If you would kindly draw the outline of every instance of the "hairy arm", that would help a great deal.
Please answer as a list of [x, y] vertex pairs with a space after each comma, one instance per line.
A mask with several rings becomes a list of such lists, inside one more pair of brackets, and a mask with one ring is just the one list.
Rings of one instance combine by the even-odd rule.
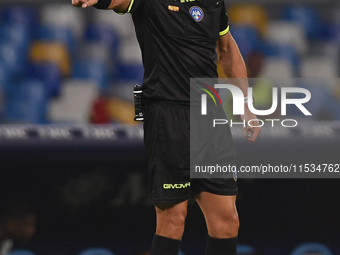
[[[233, 83], [242, 90], [244, 96], [248, 96], [248, 87], [247, 72], [245, 64], [238, 47], [230, 32], [220, 37], [217, 43], [217, 48], [218, 60], [221, 66], [223, 71], [228, 78], [235, 78]], [[248, 125], [244, 129], [244, 135], [247, 140], [254, 142], [261, 131], [261, 127], [252, 127]], [[248, 104], [245, 104], [245, 111], [241, 118], [247, 123], [251, 120], [250, 124], [253, 126], [259, 126], [256, 115], [255, 115], [249, 111]], [[250, 133], [253, 135], [250, 137], [246, 137]]]

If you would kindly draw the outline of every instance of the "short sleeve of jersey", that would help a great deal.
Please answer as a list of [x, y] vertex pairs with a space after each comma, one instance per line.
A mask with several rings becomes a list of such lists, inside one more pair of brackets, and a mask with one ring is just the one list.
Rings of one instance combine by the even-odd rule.
[[114, 11], [119, 14], [132, 13], [136, 12], [136, 11], [141, 4], [143, 0], [131, 0], [127, 10], [125, 11], [127, 12], [119, 12], [115, 10]]
[[219, 36], [222, 36], [228, 33], [229, 31], [229, 24], [228, 17], [226, 12], [225, 3], [224, 5], [224, 0], [222, 0], [222, 7], [220, 21], [220, 29]]

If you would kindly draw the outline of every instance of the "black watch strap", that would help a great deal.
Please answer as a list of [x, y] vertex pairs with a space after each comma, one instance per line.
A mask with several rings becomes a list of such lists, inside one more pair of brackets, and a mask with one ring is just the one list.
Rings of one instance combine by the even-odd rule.
[[110, 5], [112, 0], [98, 0], [97, 4], [96, 4], [92, 6], [98, 9], [107, 9]]

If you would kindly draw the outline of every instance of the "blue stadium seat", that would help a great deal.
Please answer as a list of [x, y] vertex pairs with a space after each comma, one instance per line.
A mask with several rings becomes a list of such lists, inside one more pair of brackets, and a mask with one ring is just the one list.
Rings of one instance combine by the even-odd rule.
[[4, 43], [8, 43], [16, 46], [16, 47], [21, 50], [19, 51], [26, 55], [32, 38], [29, 32], [24, 24], [14, 23], [7, 24], [5, 23], [0, 25], [0, 42]]
[[333, 111], [333, 115], [334, 119], [335, 120], [339, 121], [340, 119], [340, 101], [334, 101], [332, 107]]
[[3, 102], [4, 97], [4, 93], [5, 87], [8, 82], [8, 75], [6, 70], [4, 66], [0, 64], [0, 123], [4, 122], [3, 121], [3, 108], [4, 100]]
[[[303, 104], [308, 111], [312, 114], [313, 119], [320, 119], [321, 114], [327, 112], [330, 114], [334, 111], [333, 107], [332, 107], [334, 99], [331, 94], [330, 90], [324, 85], [320, 79], [305, 79], [297, 81], [299, 82], [295, 85], [298, 87], [305, 88], [309, 90], [311, 94], [311, 99], [308, 103]], [[305, 116], [296, 106], [292, 105], [287, 105], [287, 115], [290, 116], [302, 117]], [[306, 97], [302, 94], [298, 94], [294, 95], [288, 95], [289, 98], [297, 98]]]
[[257, 32], [255, 28], [249, 25], [231, 25], [231, 26], [230, 30], [232, 35], [237, 43], [243, 58], [247, 59], [249, 55], [253, 50], [257, 50], [260, 44], [260, 41]]
[[316, 10], [312, 7], [308, 5], [296, 4], [292, 4], [294, 5], [290, 5], [285, 8], [282, 14], [283, 19], [296, 22], [302, 25], [303, 28], [306, 36], [311, 39], [317, 39], [320, 34], [320, 30], [321, 32], [322, 25], [320, 21], [319, 16]]
[[19, 81], [11, 84], [9, 88], [6, 92], [6, 97], [4, 113], [5, 121], [9, 123], [32, 123], [41, 124], [46, 122], [47, 99], [48, 98], [45, 86], [41, 81], [35, 80], [27, 80], [25, 81]]
[[331, 40], [333, 40], [339, 44], [340, 44], [340, 23], [334, 23], [330, 24], [327, 28], [328, 28], [328, 35]]
[[109, 72], [111, 77], [115, 77], [116, 71], [116, 65], [119, 59], [118, 59], [116, 55], [115, 57], [111, 55], [111, 47], [108, 45], [104, 43], [96, 42], [86, 42], [88, 43], [83, 43], [77, 46], [76, 60], [81, 61], [99, 61], [105, 63]]
[[[287, 79], [293, 78], [294, 76], [294, 69], [289, 60], [283, 58], [267, 57], [266, 57], [262, 66], [262, 70], [260, 74], [261, 77], [265, 77], [274, 78], [276, 79], [281, 78], [281, 80], [286, 80], [282, 84], [287, 83]], [[281, 84], [282, 82], [280, 82], [277, 85]]]
[[20, 5], [21, 6], [17, 5], [18, 6], [7, 6], [1, 9], [1, 18], [2, 22], [7, 23], [14, 23], [24, 25], [27, 29], [31, 35], [35, 35], [35, 31], [37, 30], [38, 22], [38, 17], [36, 9], [31, 7]]
[[270, 43], [264, 43], [260, 45], [262, 46], [260, 51], [264, 54], [269, 57], [280, 58], [287, 59], [293, 67], [293, 68], [296, 72], [296, 74], [298, 74], [300, 63], [300, 59], [298, 54], [296, 50], [293, 46], [289, 45], [285, 45]]
[[130, 38], [134, 36], [135, 36], [135, 31], [133, 23], [133, 21], [130, 15], [112, 15], [112, 13], [108, 12], [94, 12], [92, 17], [93, 23], [108, 26], [113, 28], [118, 34], [121, 38]]
[[331, 41], [333, 39], [332, 37], [335, 31], [332, 30], [335, 28], [334, 24], [326, 22], [324, 23], [322, 23], [321, 26], [319, 34], [319, 40], [322, 41]]
[[37, 255], [33, 252], [28, 250], [15, 250], [13, 251], [12, 251], [6, 255]]
[[[40, 23], [44, 25], [58, 26], [59, 27], [70, 28], [77, 39], [82, 39], [87, 21], [86, 17], [89, 13], [85, 12], [79, 8], [75, 8], [67, 2], [59, 1], [44, 1], [44, 5], [40, 9]], [[108, 13], [112, 14], [111, 12]]]
[[303, 28], [299, 23], [289, 21], [279, 20], [277, 21], [271, 21], [268, 25], [267, 33], [265, 37], [266, 41], [272, 44], [279, 45], [285, 45], [283, 46], [289, 45], [295, 48], [299, 55], [303, 55], [307, 53], [308, 49], [307, 37], [305, 35]]
[[39, 30], [39, 36], [38, 34], [39, 39], [59, 42], [64, 43], [67, 47], [70, 53], [73, 55], [75, 54], [75, 37], [71, 28], [60, 27], [56, 26], [48, 25], [50, 26], [44, 25], [46, 26], [41, 26]]
[[85, 40], [89, 42], [99, 42], [104, 43], [110, 46], [112, 56], [117, 56], [119, 44], [119, 36], [117, 32], [111, 27], [105, 25], [101, 25], [91, 24], [87, 26], [85, 34]]
[[29, 63], [27, 67], [27, 77], [33, 79], [37, 79], [43, 82], [47, 87], [47, 92], [50, 97], [56, 97], [60, 94], [60, 90], [62, 79], [60, 70], [57, 64], [51, 63]]
[[296, 248], [293, 251], [290, 255], [311, 255], [315, 254], [326, 255], [333, 255], [332, 251], [329, 248], [322, 244], [316, 243], [306, 243], [301, 245], [300, 245]]
[[8, 74], [6, 69], [0, 62], [0, 123], [2, 118], [3, 102], [3, 98], [5, 90], [9, 80]]
[[99, 96], [99, 85], [95, 82], [84, 79], [68, 79], [64, 80], [61, 88], [61, 95], [57, 98], [49, 103], [48, 110], [48, 116], [49, 122], [54, 123], [88, 123], [90, 119], [92, 107], [91, 106]]
[[87, 249], [79, 253], [78, 255], [114, 255], [114, 253], [107, 249], [101, 248], [91, 248]]
[[109, 76], [106, 65], [102, 62], [98, 61], [78, 61], [74, 64], [73, 69], [73, 78], [80, 79], [88, 79], [94, 81], [98, 84], [99, 84], [101, 92], [102, 91], [107, 91], [109, 84]]
[[144, 68], [142, 64], [138, 63], [126, 63], [120, 62], [119, 64], [118, 62], [117, 73], [117, 80], [127, 82], [133, 82], [141, 84], [143, 80], [144, 70]]
[[237, 245], [237, 254], [240, 255], [247, 255], [252, 254], [256, 252], [256, 249], [251, 246], [247, 245], [246, 245], [241, 244]]
[[9, 80], [9, 76], [7, 70], [4, 65], [0, 63], [0, 88], [4, 88], [5, 84], [7, 84], [8, 80]]
[[6, 67], [7, 71], [14, 75], [15, 74], [21, 74], [24, 70], [26, 65], [27, 59], [26, 61], [26, 56], [21, 48], [17, 46], [10, 43], [1, 43], [0, 41], [0, 63], [4, 65]]

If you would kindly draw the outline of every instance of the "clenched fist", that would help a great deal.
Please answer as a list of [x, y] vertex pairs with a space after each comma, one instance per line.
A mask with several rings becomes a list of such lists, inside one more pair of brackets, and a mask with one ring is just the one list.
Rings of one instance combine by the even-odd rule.
[[98, 3], [98, 0], [72, 0], [72, 5], [78, 7], [86, 8], [96, 4]]
[[250, 111], [247, 105], [245, 105], [245, 112], [242, 116], [241, 114], [241, 119], [245, 122], [246, 126], [246, 127], [243, 128], [244, 133], [244, 137], [248, 140], [254, 142], [257, 138], [262, 129], [256, 116], [252, 113]]

